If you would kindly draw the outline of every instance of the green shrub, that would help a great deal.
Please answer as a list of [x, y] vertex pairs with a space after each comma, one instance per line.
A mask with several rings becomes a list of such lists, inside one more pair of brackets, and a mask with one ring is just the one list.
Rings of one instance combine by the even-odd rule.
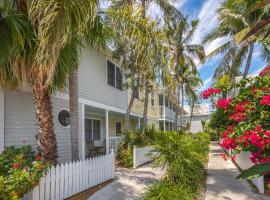
[[180, 185], [184, 187], [190, 188], [194, 191], [197, 191], [199, 185], [204, 173], [204, 163], [206, 159], [208, 151], [209, 139], [209, 134], [203, 133], [195, 135], [187, 134], [180, 134], [176, 132], [170, 131], [172, 132], [167, 132], [157, 133], [159, 139], [155, 140], [154, 149], [158, 152], [155, 158], [155, 162], [158, 166], [165, 167], [167, 170], [165, 180], [170, 183]]
[[0, 155], [0, 199], [7, 200], [17, 200], [24, 196], [26, 193], [30, 191], [38, 184], [40, 179], [48, 169], [49, 165], [43, 161], [41, 161], [41, 157], [38, 155], [35, 156], [30, 146], [24, 146], [19, 148], [11, 147], [6, 148]]
[[134, 146], [138, 147], [142, 147], [150, 145], [156, 138], [156, 130], [153, 128], [149, 128], [145, 129], [145, 134], [141, 134], [140, 130], [128, 132], [123, 132], [122, 135], [123, 136], [118, 146], [118, 157], [117, 157], [119, 161], [121, 166], [125, 167], [130, 168], [133, 166], [133, 148]]
[[160, 182], [160, 183], [155, 184], [149, 188], [148, 192], [144, 195], [143, 200], [194, 200], [196, 195], [189, 189], [188, 188], [177, 185], [164, 182]]

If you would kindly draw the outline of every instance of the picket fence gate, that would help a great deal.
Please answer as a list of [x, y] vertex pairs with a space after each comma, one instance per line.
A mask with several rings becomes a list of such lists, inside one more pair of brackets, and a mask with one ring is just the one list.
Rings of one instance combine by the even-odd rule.
[[153, 148], [149, 146], [138, 148], [134, 146], [133, 151], [133, 168], [135, 169], [139, 166], [144, 164], [153, 160], [152, 156], [149, 154], [153, 154]]
[[115, 162], [114, 153], [90, 159], [83, 160], [75, 162], [72, 162], [51, 167], [46, 176], [42, 178], [38, 186], [36, 186], [32, 192], [30, 199], [35, 200], [61, 200], [72, 196], [94, 186], [111, 179], [115, 178]]

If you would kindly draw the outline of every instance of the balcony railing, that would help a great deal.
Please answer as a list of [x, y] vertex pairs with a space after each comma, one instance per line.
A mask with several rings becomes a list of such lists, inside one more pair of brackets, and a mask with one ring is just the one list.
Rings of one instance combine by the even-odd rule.
[[119, 143], [122, 137], [120, 136], [117, 136], [113, 137], [109, 137], [109, 149], [114, 151], [115, 154], [117, 154], [117, 151]]

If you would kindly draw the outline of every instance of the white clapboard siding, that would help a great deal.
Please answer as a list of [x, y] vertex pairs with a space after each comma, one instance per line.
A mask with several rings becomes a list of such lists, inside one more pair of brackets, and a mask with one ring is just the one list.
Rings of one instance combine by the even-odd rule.
[[114, 178], [115, 176], [115, 160], [114, 155], [112, 152], [111, 154], [98, 157], [59, 165], [51, 167], [46, 176], [41, 178], [39, 185], [34, 188], [31, 195], [30, 199], [35, 200], [61, 200], [67, 198], [83, 191], [87, 189], [95, 186], [101, 183]]
[[134, 147], [133, 150], [133, 167], [134, 169], [141, 165], [146, 163], [152, 161], [152, 159], [150, 155], [148, 154], [151, 154], [153, 150], [151, 147], [146, 147], [138, 148]]

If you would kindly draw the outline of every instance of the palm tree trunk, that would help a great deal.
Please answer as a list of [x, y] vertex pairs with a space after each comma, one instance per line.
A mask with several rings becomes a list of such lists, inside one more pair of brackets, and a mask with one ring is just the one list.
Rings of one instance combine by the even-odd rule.
[[181, 108], [182, 106], [181, 110], [182, 108], [181, 113], [181, 126], [183, 126], [183, 117], [184, 109], [183, 111], [184, 105], [184, 85], [182, 82], [181, 87], [181, 100], [182, 98], [181, 103]]
[[135, 98], [134, 95], [135, 91], [134, 90], [136, 89], [132, 88], [131, 97], [128, 107], [127, 112], [126, 110], [125, 121], [125, 127], [126, 131], [130, 131], [130, 115], [134, 102]]
[[253, 53], [254, 49], [254, 43], [251, 43], [249, 46], [249, 51], [246, 63], [245, 69], [244, 71], [243, 78], [246, 78], [249, 72], [250, 67]]
[[[177, 107], [175, 110], [175, 131], [177, 131], [178, 127], [178, 117], [179, 111]], [[180, 96], [179, 89], [180, 89], [178, 85], [177, 88], [177, 103], [179, 107], [180, 98]]]
[[79, 146], [78, 148], [79, 142], [79, 115], [78, 111], [79, 107], [78, 103], [78, 70], [76, 69], [72, 71], [71, 71], [69, 75], [69, 96], [70, 116], [70, 129], [71, 147], [72, 157], [72, 161], [76, 161], [79, 160]]
[[145, 91], [144, 106], [143, 117], [142, 128], [142, 132], [144, 135], [144, 131], [146, 127], [147, 123], [148, 106], [149, 98], [149, 91], [148, 80], [147, 83], [145, 86]]
[[37, 141], [38, 145], [38, 149], [43, 159], [53, 164], [56, 164], [57, 160], [57, 145], [56, 136], [54, 130], [51, 97], [47, 88], [46, 89], [37, 81], [35, 81], [32, 86], [33, 92], [33, 97], [35, 106], [38, 130], [38, 134], [36, 136]]
[[189, 122], [190, 120], [190, 124], [189, 131], [190, 131], [192, 120], [194, 108], [194, 102], [192, 99], [191, 111], [190, 118]]

